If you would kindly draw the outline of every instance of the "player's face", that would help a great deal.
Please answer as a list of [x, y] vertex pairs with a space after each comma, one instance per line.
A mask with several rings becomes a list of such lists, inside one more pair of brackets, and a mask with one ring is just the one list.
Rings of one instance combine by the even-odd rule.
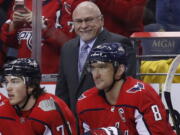
[[76, 34], [80, 36], [83, 41], [88, 41], [93, 39], [98, 35], [102, 28], [104, 23], [102, 15], [101, 16], [98, 12], [98, 14], [94, 11], [91, 9], [87, 9], [89, 8], [82, 7], [81, 10], [77, 10], [73, 13], [73, 17], [74, 27]]
[[98, 62], [91, 64], [90, 68], [91, 74], [92, 72], [93, 79], [95, 83], [95, 86], [99, 89], [108, 90], [112, 83], [113, 83], [114, 73], [114, 69], [112, 63], [102, 62], [98, 61], [100, 62]]
[[6, 76], [5, 79], [4, 85], [6, 86], [7, 92], [9, 98], [10, 104], [15, 105], [19, 105], [19, 106], [23, 105], [25, 101], [25, 97], [27, 96], [27, 90], [24, 79], [19, 77], [13, 76]]

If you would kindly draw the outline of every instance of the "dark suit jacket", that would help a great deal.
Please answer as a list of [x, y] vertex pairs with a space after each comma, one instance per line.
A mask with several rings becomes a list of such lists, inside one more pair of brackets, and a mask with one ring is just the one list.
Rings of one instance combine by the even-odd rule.
[[[56, 95], [58, 96], [66, 102], [74, 113], [75, 111], [75, 107], [77, 99], [81, 94], [83, 92], [88, 89], [93, 87], [94, 85], [92, 77], [90, 73], [83, 71], [81, 77], [79, 81], [78, 76], [78, 60], [79, 48], [79, 44], [80, 38], [78, 37], [75, 38], [67, 42], [63, 47], [61, 51], [61, 58], [60, 71], [58, 77], [56, 88]], [[130, 41], [128, 39], [122, 36], [112, 33], [111, 33], [104, 29], [98, 36], [93, 46], [94, 47], [102, 43], [109, 42], [123, 42], [125, 47], [131, 51], [133, 50], [131, 44], [127, 43]]]

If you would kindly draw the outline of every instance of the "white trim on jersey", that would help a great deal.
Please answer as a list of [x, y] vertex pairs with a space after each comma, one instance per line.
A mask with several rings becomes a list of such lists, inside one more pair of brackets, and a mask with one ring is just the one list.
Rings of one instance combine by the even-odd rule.
[[143, 120], [143, 115], [140, 113], [139, 112], [136, 108], [134, 116], [135, 118], [136, 126], [136, 130], [137, 130], [139, 135], [150, 135], [150, 134]]
[[105, 128], [100, 128], [104, 130], [106, 130], [104, 131], [108, 134], [106, 135], [118, 135], [118, 129], [115, 127], [109, 127]]
[[84, 133], [89, 131], [90, 129], [90, 127], [87, 123], [83, 122], [83, 125]]
[[44, 135], [52, 135], [51, 130], [46, 126], [44, 127], [46, 128], [43, 134]]

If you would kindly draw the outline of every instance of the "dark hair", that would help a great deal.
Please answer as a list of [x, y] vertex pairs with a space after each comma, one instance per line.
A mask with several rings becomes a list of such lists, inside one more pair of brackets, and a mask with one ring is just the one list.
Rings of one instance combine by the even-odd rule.
[[31, 94], [32, 94], [35, 99], [36, 99], [45, 92], [44, 87], [42, 88], [40, 85], [40, 80], [36, 78], [30, 78], [30, 79], [26, 81], [26, 86], [29, 87], [33, 88], [33, 90]]

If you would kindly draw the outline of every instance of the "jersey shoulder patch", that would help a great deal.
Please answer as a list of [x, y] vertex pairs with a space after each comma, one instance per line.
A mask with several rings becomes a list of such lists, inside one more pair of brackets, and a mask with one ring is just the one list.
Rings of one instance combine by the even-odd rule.
[[54, 98], [55, 96], [49, 93], [45, 93], [41, 95], [38, 100], [37, 107], [43, 111], [47, 111], [45, 112], [50, 111], [56, 110], [55, 103], [55, 99]]
[[141, 82], [137, 82], [134, 86], [127, 90], [127, 93], [135, 93], [143, 90], [144, 88], [144, 84]]

